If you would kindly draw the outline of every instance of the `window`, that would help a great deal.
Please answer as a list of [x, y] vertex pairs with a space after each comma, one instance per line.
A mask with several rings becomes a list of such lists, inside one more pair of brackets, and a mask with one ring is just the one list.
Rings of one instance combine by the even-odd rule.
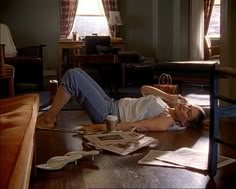
[[93, 35], [91, 34], [95, 33], [98, 35], [110, 35], [110, 32], [107, 20], [104, 11], [103, 5], [101, 0], [79, 0], [79, 2], [75, 19], [73, 27], [72, 32], [77, 32], [77, 35], [80, 36]]
[[211, 17], [208, 30], [208, 34], [206, 34], [210, 37], [220, 37], [220, 0], [215, 0], [213, 8]]

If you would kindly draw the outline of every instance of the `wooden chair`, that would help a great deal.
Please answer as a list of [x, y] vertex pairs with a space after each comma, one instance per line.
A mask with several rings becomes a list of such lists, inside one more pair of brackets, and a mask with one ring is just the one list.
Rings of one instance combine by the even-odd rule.
[[21, 48], [16, 48], [9, 29], [7, 25], [3, 24], [0, 24], [0, 42], [1, 44], [5, 44], [5, 60], [6, 64], [9, 64], [13, 66], [15, 71], [14, 76], [14, 80], [15, 84], [33, 84], [37, 85], [40, 89], [43, 87], [43, 47], [47, 46], [45, 45], [37, 45], [29, 46]]
[[9, 97], [13, 97], [14, 95], [14, 67], [10, 65], [6, 64], [5, 63], [5, 59], [4, 61], [5, 56], [4, 49], [5, 45], [4, 44], [0, 44], [0, 79], [3, 80], [7, 80], [8, 84], [8, 93]]
[[[210, 73], [210, 86], [209, 84], [210, 90], [210, 123], [209, 144], [209, 149], [208, 166], [209, 174], [212, 178], [213, 177], [215, 176], [217, 172], [218, 152], [218, 143], [220, 143], [228, 146], [234, 148], [236, 148], [236, 143], [234, 144], [225, 141], [225, 139], [220, 138], [219, 131], [219, 122], [221, 118], [232, 117], [236, 117], [236, 99], [234, 99], [220, 95], [219, 92], [219, 87], [220, 87], [219, 83], [220, 79], [225, 79], [236, 78], [236, 69], [231, 68], [227, 67], [222, 67], [216, 64], [212, 66]], [[221, 102], [225, 102], [228, 104], [226, 105], [221, 105], [220, 101]]]
[[85, 39], [85, 44], [83, 47], [75, 48], [74, 51], [74, 58], [73, 56], [74, 67], [80, 67], [89, 73], [91, 73], [90, 75], [103, 87], [108, 87], [111, 93], [113, 93], [116, 88], [116, 80], [114, 83], [114, 79], [115, 81], [119, 75], [120, 69], [119, 71], [120, 65], [118, 64], [118, 58], [117, 53], [119, 49], [111, 47], [111, 41], [110, 36], [86, 36]]
[[74, 63], [77, 67], [81, 65], [85, 66], [89, 64], [96, 64], [94, 65], [101, 64], [107, 64], [116, 63], [117, 59], [117, 49], [113, 49], [111, 46], [111, 41], [110, 36], [86, 36], [85, 39], [84, 46], [77, 48], [74, 49]]
[[153, 80], [155, 71], [155, 68], [157, 61], [154, 57], [143, 57], [139, 55], [136, 51], [123, 51], [118, 54], [118, 58], [122, 68], [122, 87], [125, 87], [129, 85], [140, 86], [146, 84], [153, 84]]
[[11, 65], [14, 66], [15, 70], [15, 83], [18, 84], [32, 84], [37, 85], [38, 89], [42, 89], [43, 85], [43, 47], [46, 45], [37, 45], [39, 46], [34, 46], [26, 47], [19, 49], [18, 48], [18, 52], [17, 56], [13, 57], [6, 57], [5, 60], [6, 63]]
[[204, 60], [219, 60], [220, 58], [220, 45], [212, 45], [211, 39], [207, 36], [205, 36], [204, 39]]

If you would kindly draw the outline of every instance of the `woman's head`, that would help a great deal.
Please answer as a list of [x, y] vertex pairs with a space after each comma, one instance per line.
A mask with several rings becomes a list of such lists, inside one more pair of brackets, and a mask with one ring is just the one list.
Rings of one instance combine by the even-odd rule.
[[191, 126], [191, 127], [195, 127], [200, 126], [205, 117], [205, 113], [203, 109], [200, 107], [195, 105], [185, 104], [178, 104], [175, 106], [175, 110], [176, 120], [180, 122], [181, 122], [182, 125], [186, 127]]

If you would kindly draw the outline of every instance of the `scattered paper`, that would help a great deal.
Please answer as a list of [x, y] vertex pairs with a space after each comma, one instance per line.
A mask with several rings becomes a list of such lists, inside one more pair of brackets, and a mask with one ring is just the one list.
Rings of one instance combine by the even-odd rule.
[[[150, 165], [163, 166], [173, 167], [182, 168], [193, 168], [201, 170], [207, 170], [208, 160], [208, 153], [201, 152], [193, 149], [187, 148], [181, 148], [175, 151], [164, 151], [152, 150], [144, 157], [140, 160], [137, 162], [140, 164]], [[222, 156], [218, 156], [218, 163], [217, 167], [219, 168], [223, 166], [227, 165], [231, 163], [236, 162], [236, 159], [233, 159], [228, 157]]]
[[130, 131], [126, 132], [116, 131], [118, 132], [112, 132], [100, 134], [89, 135], [85, 135], [84, 138], [86, 138], [93, 146], [116, 153], [120, 155], [126, 155], [139, 149], [143, 147], [152, 145], [154, 144], [158, 144], [158, 140], [152, 137], [145, 136], [145, 135]]
[[218, 156], [218, 161], [217, 168], [219, 168], [234, 162], [236, 162], [236, 159], [231, 158], [223, 156]]
[[206, 153], [195, 150], [188, 148], [181, 148], [177, 150], [169, 152], [163, 155], [155, 157], [155, 159], [176, 164], [181, 165], [185, 167], [189, 167], [202, 170], [207, 170], [208, 160], [208, 154]]
[[165, 166], [170, 167], [185, 168], [182, 166], [166, 162], [161, 161], [154, 158], [162, 155], [165, 155], [163, 154], [167, 153], [171, 151], [164, 151], [154, 150], [150, 150], [150, 152], [140, 160], [138, 162], [139, 164], [152, 165]]

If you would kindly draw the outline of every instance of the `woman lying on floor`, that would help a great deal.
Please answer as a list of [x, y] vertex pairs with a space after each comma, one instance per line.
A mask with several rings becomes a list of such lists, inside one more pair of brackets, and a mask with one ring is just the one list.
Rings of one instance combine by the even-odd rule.
[[70, 98], [75, 96], [83, 107], [87, 112], [93, 122], [103, 126], [105, 128], [104, 120], [110, 114], [118, 116], [119, 120], [117, 127], [118, 130], [130, 130], [135, 127], [139, 131], [162, 131], [176, 129], [181, 129], [190, 126], [196, 126], [200, 125], [204, 118], [205, 113], [201, 107], [188, 104], [186, 99], [180, 95], [173, 95], [169, 94], [150, 86], [142, 86], [141, 91], [144, 97], [136, 98], [122, 98], [119, 100], [115, 100], [109, 97], [103, 90], [89, 75], [79, 68], [75, 68], [67, 71], [62, 79], [50, 109], [37, 120], [37, 127], [46, 128], [52, 128], [55, 126], [57, 115], [63, 107], [70, 99]]

